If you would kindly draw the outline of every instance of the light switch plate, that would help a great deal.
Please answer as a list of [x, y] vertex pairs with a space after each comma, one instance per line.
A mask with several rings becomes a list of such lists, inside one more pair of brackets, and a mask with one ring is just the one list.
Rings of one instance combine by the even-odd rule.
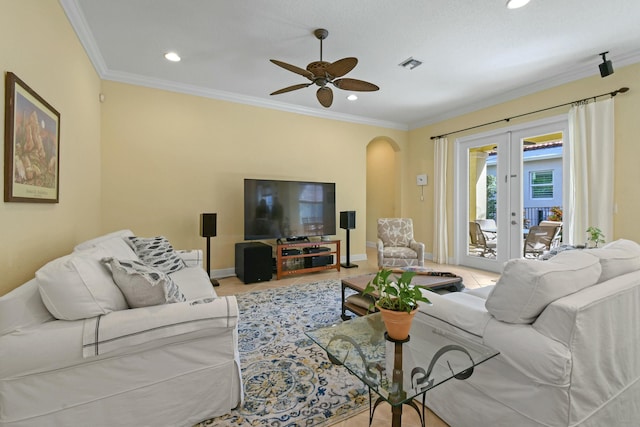
[[427, 175], [425, 174], [419, 174], [418, 176], [417, 174], [416, 181], [418, 186], [422, 186], [427, 185]]

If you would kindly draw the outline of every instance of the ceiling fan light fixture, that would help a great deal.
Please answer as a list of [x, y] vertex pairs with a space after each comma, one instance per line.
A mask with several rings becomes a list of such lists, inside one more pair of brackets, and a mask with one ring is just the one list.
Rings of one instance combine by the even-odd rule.
[[178, 62], [182, 59], [181, 58], [176, 52], [168, 52], [164, 54], [165, 59], [166, 59], [172, 62]]
[[351, 94], [347, 96], [347, 100], [352, 101], [356, 101], [358, 99], [357, 95], [353, 94]]
[[[310, 81], [310, 83], [297, 84], [283, 88], [271, 93], [270, 95], [276, 95], [304, 88], [314, 84], [320, 87], [315, 94], [318, 101], [323, 107], [328, 108], [332, 105], [333, 99], [333, 93], [329, 85], [341, 90], [370, 92], [379, 90], [378, 86], [372, 83], [361, 80], [349, 78], [340, 78], [352, 70], [358, 64], [358, 59], [354, 57], [349, 57], [343, 58], [334, 62], [328, 62], [323, 60], [322, 42], [328, 35], [327, 29], [318, 29], [313, 32], [315, 36], [320, 42], [320, 61], [314, 61], [307, 65], [305, 69], [278, 60], [270, 59], [272, 63], [282, 68], [304, 77]], [[357, 96], [350, 94], [347, 98], [352, 101], [357, 99]]]
[[507, 9], [517, 9], [522, 7], [526, 5], [531, 1], [529, 0], [508, 0], [506, 4]]

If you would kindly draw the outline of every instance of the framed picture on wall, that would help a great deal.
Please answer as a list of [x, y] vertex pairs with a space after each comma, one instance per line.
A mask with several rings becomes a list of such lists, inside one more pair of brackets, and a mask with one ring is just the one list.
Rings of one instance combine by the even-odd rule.
[[13, 73], [6, 72], [5, 107], [5, 158], [4, 202], [59, 203], [59, 168], [60, 114], [34, 91]]

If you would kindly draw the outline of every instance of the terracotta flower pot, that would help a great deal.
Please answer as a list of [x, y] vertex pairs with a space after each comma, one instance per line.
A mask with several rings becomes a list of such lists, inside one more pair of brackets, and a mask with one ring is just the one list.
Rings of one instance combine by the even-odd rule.
[[417, 310], [415, 309], [409, 313], [405, 311], [394, 311], [383, 308], [376, 305], [380, 312], [386, 328], [388, 336], [393, 339], [401, 341], [406, 339], [409, 335], [409, 333], [412, 323], [413, 318]]

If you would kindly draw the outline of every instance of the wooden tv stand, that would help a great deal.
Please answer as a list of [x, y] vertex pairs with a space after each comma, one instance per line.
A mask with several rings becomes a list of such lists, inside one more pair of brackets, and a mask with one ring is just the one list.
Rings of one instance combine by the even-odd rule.
[[[290, 275], [314, 272], [331, 269], [335, 269], [340, 272], [340, 240], [333, 240], [329, 241], [316, 241], [312, 242], [306, 241], [282, 243], [276, 245], [276, 271], [277, 279]], [[333, 262], [325, 265], [309, 266], [312, 262], [312, 257], [321, 257], [323, 256], [333, 256]], [[306, 253], [309, 249], [326, 247], [328, 249], [320, 252]], [[299, 252], [294, 254], [283, 254], [288, 250]], [[294, 264], [289, 266], [285, 264]]]

